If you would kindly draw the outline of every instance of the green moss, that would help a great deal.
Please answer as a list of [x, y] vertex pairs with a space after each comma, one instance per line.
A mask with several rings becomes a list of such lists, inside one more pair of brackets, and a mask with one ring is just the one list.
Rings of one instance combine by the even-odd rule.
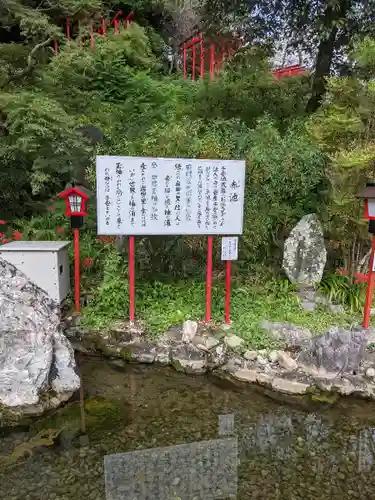
[[31, 421], [30, 417], [25, 416], [21, 413], [18, 414], [11, 411], [7, 408], [0, 405], [0, 435], [7, 434], [9, 430], [15, 427], [19, 427], [26, 426], [30, 425]]
[[127, 348], [122, 348], [120, 352], [120, 357], [125, 360], [127, 361], [131, 361], [132, 359], [132, 353], [130, 347], [125, 347]]
[[308, 395], [311, 400], [312, 401], [331, 405], [335, 403], [339, 400], [340, 396], [338, 393], [331, 391], [323, 391], [315, 387], [308, 390]]
[[172, 359], [171, 362], [172, 367], [178, 372], [183, 373], [185, 373], [185, 369], [184, 368], [178, 359]]
[[[101, 429], [109, 430], [115, 427], [119, 424], [123, 424], [129, 421], [129, 407], [109, 399], [98, 397], [92, 397], [85, 400], [85, 412], [87, 433], [92, 434]], [[78, 401], [69, 404], [59, 409], [53, 413], [35, 422], [31, 427], [37, 431], [47, 428], [54, 429], [79, 430], [81, 427], [81, 415], [80, 404]]]

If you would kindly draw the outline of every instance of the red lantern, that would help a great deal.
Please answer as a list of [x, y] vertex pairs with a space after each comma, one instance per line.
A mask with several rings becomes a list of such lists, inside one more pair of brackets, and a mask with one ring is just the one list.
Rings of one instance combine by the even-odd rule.
[[363, 199], [364, 201], [364, 205], [365, 213], [364, 218], [370, 220], [375, 220], [375, 183], [367, 183], [366, 188], [359, 193], [358, 198]]
[[66, 210], [64, 215], [69, 216], [87, 216], [86, 207], [86, 203], [88, 199], [88, 195], [83, 192], [84, 191], [76, 187], [72, 187], [64, 191], [57, 196], [64, 199], [66, 204]]
[[369, 272], [368, 276], [366, 298], [364, 307], [363, 326], [365, 328], [369, 328], [373, 296], [375, 285], [375, 212], [375, 182], [368, 182], [365, 189], [358, 194], [358, 198], [363, 199], [365, 211], [364, 218], [369, 220], [369, 231], [372, 235], [372, 245], [370, 257]]
[[[65, 190], [58, 195], [61, 198], [65, 200], [66, 206], [65, 216], [71, 216], [71, 228], [73, 229], [74, 239], [74, 278], [75, 288], [74, 292], [75, 312], [79, 314], [80, 306], [80, 260], [79, 229], [83, 224], [83, 216], [87, 216], [86, 207], [86, 203], [91, 192], [81, 186], [74, 186]], [[60, 233], [60, 227], [56, 230]]]

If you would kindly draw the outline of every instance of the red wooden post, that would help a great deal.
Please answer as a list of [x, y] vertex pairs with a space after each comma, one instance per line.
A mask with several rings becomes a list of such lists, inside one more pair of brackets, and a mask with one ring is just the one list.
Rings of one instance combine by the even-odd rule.
[[132, 323], [135, 317], [135, 268], [134, 264], [135, 256], [135, 241], [134, 236], [129, 236], [129, 318]]
[[195, 80], [196, 68], [196, 45], [194, 44], [192, 48], [192, 80]]
[[213, 236], [208, 236], [207, 245], [207, 260], [206, 283], [206, 303], [205, 322], [210, 324], [211, 320], [211, 307], [212, 285], [212, 271], [213, 263], [212, 265], [213, 243]]
[[215, 64], [215, 45], [212, 43], [211, 42], [210, 49], [210, 76], [211, 82], [214, 78]]
[[224, 61], [224, 48], [220, 46], [219, 53], [217, 60], [217, 65], [218, 71], [221, 71]]
[[372, 250], [370, 260], [367, 291], [366, 293], [366, 297], [364, 309], [363, 325], [364, 329], [369, 327], [373, 295], [375, 280], [375, 272], [373, 271], [374, 263], [375, 241], [375, 236], [373, 236], [372, 241]]
[[79, 39], [79, 44], [81, 49], [83, 49], [83, 41], [81, 31], [81, 25], [80, 21], [78, 21], [78, 25]]
[[94, 36], [94, 32], [93, 23], [91, 20], [90, 29], [90, 47], [92, 51], [94, 48], [95, 43]]
[[204, 47], [203, 38], [203, 34], [201, 31], [200, 36], [200, 78], [203, 78], [204, 74]]
[[79, 231], [78, 227], [73, 229], [74, 237], [74, 286], [75, 308], [75, 312], [79, 314], [80, 308], [80, 250], [79, 235]]
[[101, 25], [102, 33], [105, 38], [106, 35], [106, 21], [103, 15], [101, 18]]
[[230, 324], [230, 306], [231, 284], [231, 261], [227, 259], [226, 264], [226, 288], [225, 309], [225, 320], [226, 324]]
[[129, 27], [133, 19], [135, 14], [134, 11], [135, 10], [132, 10], [125, 19], [126, 25], [126, 27]]
[[187, 50], [185, 45], [184, 43], [183, 50], [183, 65], [184, 79], [188, 78], [187, 77]]

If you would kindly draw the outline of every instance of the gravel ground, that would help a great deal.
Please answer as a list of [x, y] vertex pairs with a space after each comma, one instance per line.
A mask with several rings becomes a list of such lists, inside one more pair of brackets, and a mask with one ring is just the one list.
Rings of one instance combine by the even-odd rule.
[[[238, 438], [238, 499], [273, 500], [374, 499], [375, 477], [373, 470], [375, 459], [375, 405], [368, 402], [347, 402], [339, 407], [311, 412], [282, 404], [249, 389], [230, 388], [203, 377], [187, 377], [172, 370], [130, 365], [125, 372], [109, 366], [105, 360], [81, 359], [85, 392], [87, 396], [103, 396], [125, 401], [131, 405], [131, 422], [110, 431], [104, 430], [91, 437], [88, 446], [41, 450], [11, 469], [0, 471], [0, 500], [105, 500], [104, 467], [104, 455], [190, 443], [205, 440], [223, 439], [226, 435]], [[28, 433], [17, 433], [0, 438], [0, 455], [5, 456], [18, 444], [29, 439]], [[174, 469], [183, 475], [190, 465], [174, 456]], [[207, 496], [198, 500], [207, 500], [214, 497]]]

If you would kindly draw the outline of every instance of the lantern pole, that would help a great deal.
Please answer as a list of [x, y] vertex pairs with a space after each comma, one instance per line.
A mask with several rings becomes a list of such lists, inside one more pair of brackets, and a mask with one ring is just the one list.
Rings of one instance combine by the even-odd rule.
[[74, 241], [74, 276], [75, 286], [74, 290], [75, 306], [75, 312], [78, 313], [80, 312], [80, 251], [79, 232], [79, 228], [73, 227]]
[[369, 327], [371, 312], [371, 308], [373, 297], [374, 288], [375, 282], [374, 261], [375, 243], [375, 237], [373, 234], [372, 239], [372, 246], [370, 259], [368, 280], [368, 284], [366, 293], [366, 297], [364, 309], [363, 323], [363, 327], [367, 329]]
[[364, 201], [364, 218], [369, 220], [368, 230], [372, 237], [372, 242], [367, 287], [363, 318], [363, 328], [367, 329], [370, 323], [371, 309], [375, 283], [375, 255], [374, 257], [375, 251], [375, 182], [366, 182], [366, 188], [360, 191], [356, 197]]

